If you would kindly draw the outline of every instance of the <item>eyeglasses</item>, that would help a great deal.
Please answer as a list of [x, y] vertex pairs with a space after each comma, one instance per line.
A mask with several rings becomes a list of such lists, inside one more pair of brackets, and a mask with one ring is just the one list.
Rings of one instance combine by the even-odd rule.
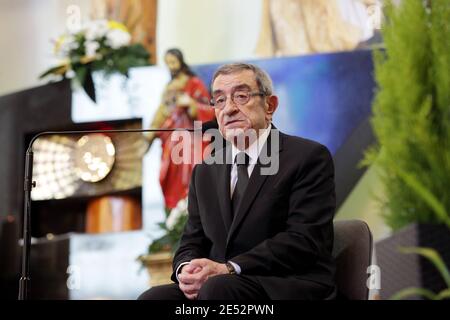
[[[244, 105], [249, 102], [250, 98], [254, 96], [266, 96], [266, 94], [262, 92], [252, 92], [239, 90], [234, 92], [231, 95], [231, 99], [235, 104], [240, 105]], [[219, 109], [223, 109], [225, 106], [227, 100], [227, 96], [224, 94], [220, 94], [218, 95], [213, 97], [210, 101], [211, 106], [214, 108]]]

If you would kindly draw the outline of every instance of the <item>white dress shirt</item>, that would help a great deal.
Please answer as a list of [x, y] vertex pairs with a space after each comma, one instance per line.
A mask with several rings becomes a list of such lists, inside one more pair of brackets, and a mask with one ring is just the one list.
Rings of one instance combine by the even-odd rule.
[[[262, 148], [266, 142], [271, 130], [272, 126], [269, 122], [269, 126], [266, 128], [261, 130], [257, 140], [250, 145], [244, 152], [249, 156], [249, 163], [247, 167], [249, 179], [250, 179], [252, 173], [258, 158], [261, 152]], [[234, 160], [237, 154], [243, 152], [236, 147], [232, 143], [232, 155], [233, 163], [231, 171], [230, 182], [230, 196], [232, 197], [234, 190], [236, 186], [238, 177], [237, 174], [237, 165]], [[235, 269], [237, 274], [241, 274], [241, 269], [239, 265], [231, 261], [229, 261]], [[176, 271], [176, 276], [178, 281], [178, 275], [182, 267], [190, 262], [182, 262], [178, 267]]]
[[[261, 130], [260, 134], [257, 140], [253, 143], [244, 151], [249, 157], [249, 163], [247, 167], [248, 174], [249, 180], [250, 178], [258, 158], [265, 143], [269, 135], [271, 128], [271, 124], [266, 128]], [[238, 176], [237, 175], [237, 165], [234, 160], [236, 157], [236, 155], [242, 151], [232, 144], [232, 155], [233, 163], [231, 171], [230, 184], [230, 195], [232, 198], [235, 187], [237, 183]]]

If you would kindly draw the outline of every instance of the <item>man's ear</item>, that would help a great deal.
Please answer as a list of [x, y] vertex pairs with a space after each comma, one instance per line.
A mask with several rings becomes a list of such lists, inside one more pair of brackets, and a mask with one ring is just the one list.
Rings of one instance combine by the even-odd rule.
[[273, 114], [276, 110], [278, 106], [278, 97], [274, 95], [273, 95], [266, 98], [267, 107], [266, 114], [266, 118], [267, 120], [271, 120], [273, 116]]

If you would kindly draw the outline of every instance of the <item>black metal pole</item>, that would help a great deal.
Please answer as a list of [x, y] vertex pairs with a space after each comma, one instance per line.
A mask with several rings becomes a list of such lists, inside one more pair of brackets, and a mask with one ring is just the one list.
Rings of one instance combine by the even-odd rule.
[[30, 218], [31, 208], [31, 193], [32, 187], [36, 185], [32, 180], [33, 158], [33, 153], [30, 145], [26, 153], [25, 166], [24, 189], [24, 204], [23, 227], [23, 240], [22, 263], [22, 270], [21, 277], [19, 281], [19, 300], [26, 300], [29, 286], [30, 279], [29, 266], [29, 256], [30, 252], [31, 232]]

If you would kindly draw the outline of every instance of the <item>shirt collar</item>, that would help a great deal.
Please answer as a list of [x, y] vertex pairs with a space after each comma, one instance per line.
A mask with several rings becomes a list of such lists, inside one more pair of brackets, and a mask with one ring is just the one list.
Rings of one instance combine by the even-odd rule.
[[[269, 123], [268, 127], [264, 129], [262, 129], [261, 133], [256, 141], [249, 146], [244, 152], [249, 156], [249, 164], [256, 164], [257, 160], [262, 149], [270, 133], [270, 131], [272, 127], [271, 123]], [[232, 150], [232, 155], [233, 163], [236, 156], [242, 150], [240, 150], [233, 144], [231, 144]]]

